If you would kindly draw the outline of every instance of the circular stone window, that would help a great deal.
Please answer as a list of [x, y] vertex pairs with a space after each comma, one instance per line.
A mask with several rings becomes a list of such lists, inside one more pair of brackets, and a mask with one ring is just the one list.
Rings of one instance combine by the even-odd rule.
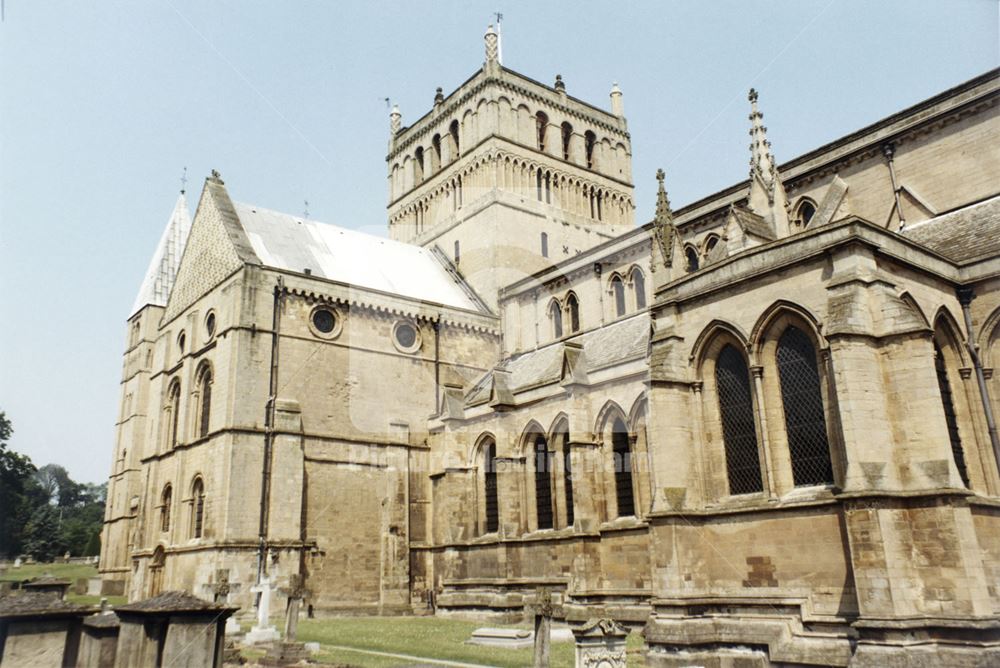
[[216, 328], [216, 317], [214, 312], [210, 312], [207, 316], [205, 321], [205, 325], [207, 336], [209, 340], [213, 338], [215, 334]]
[[419, 348], [421, 343], [419, 331], [414, 324], [406, 321], [399, 321], [394, 325], [393, 332], [393, 341], [396, 347], [402, 352], [411, 353], [416, 352]]
[[312, 311], [309, 323], [310, 327], [314, 334], [322, 338], [333, 338], [339, 334], [340, 330], [340, 320], [334, 310], [325, 306], [318, 306]]

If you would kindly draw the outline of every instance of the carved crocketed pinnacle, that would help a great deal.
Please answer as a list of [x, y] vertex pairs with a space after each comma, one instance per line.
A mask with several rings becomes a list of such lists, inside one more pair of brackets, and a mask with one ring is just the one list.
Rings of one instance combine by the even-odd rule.
[[748, 99], [751, 103], [755, 103], [758, 99], [758, 95], [757, 91], [753, 88], [751, 88], [748, 95]]
[[491, 23], [488, 27], [484, 36], [486, 55], [486, 59], [488, 63], [498, 62], [498, 37]]
[[654, 222], [654, 236], [658, 245], [665, 266], [670, 267], [672, 263], [672, 249], [675, 231], [673, 215], [664, 184], [665, 178], [665, 170], [657, 169], [656, 176], [658, 186], [657, 199]]

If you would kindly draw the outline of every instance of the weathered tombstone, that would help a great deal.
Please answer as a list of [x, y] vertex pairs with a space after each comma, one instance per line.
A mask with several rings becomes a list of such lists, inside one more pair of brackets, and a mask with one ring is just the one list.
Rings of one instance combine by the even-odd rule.
[[83, 618], [78, 664], [82, 668], [114, 668], [120, 626], [119, 619], [113, 612], [108, 609], [98, 614]]
[[0, 597], [0, 664], [5, 668], [76, 665], [80, 639], [81, 619], [92, 612], [92, 608], [66, 602], [51, 592], [28, 592]]
[[532, 632], [522, 629], [484, 627], [475, 629], [467, 642], [468, 644], [517, 649], [533, 646], [533, 636]]
[[[231, 587], [229, 581], [229, 569], [217, 569], [213, 589], [213, 599], [218, 604], [228, 604], [231, 591]], [[241, 633], [242, 630], [234, 615], [227, 618], [225, 628], [225, 635], [235, 635]]]
[[72, 583], [68, 580], [52, 577], [49, 573], [40, 577], [25, 581], [21, 584], [21, 588], [29, 592], [53, 593], [64, 600]]
[[259, 593], [257, 617], [257, 624], [246, 634], [244, 641], [249, 644], [272, 642], [280, 639], [280, 633], [269, 623], [270, 605], [270, 600], [272, 589], [268, 575], [262, 574], [259, 583], [249, 590], [254, 593]]
[[543, 587], [537, 590], [534, 612], [534, 657], [533, 664], [535, 668], [548, 668], [550, 655], [550, 640], [551, 623], [553, 610], [551, 592], [548, 588]]
[[16, 557], [15, 560], [13, 564], [13, 568], [20, 568], [22, 564], [22, 561], [20, 557]]
[[286, 609], [285, 630], [285, 641], [290, 642], [295, 641], [297, 636], [297, 625], [301, 601], [304, 595], [304, 587], [302, 575], [297, 574], [292, 574], [290, 578], [289, 586], [287, 592], [288, 603]]
[[70, 563], [71, 555], [72, 554], [68, 551], [64, 553], [63, 558], [63, 563]]
[[168, 591], [146, 600], [117, 607], [115, 611], [120, 621], [119, 641], [115, 659], [116, 668], [136, 666], [221, 666], [225, 620], [238, 609], [202, 600], [180, 591]]
[[75, 583], [72, 588], [73, 593], [77, 595], [83, 595], [87, 593], [88, 589], [88, 578], [83, 577], [81, 578], [77, 578]]
[[263, 665], [284, 666], [309, 660], [310, 654], [303, 643], [296, 642], [298, 618], [301, 600], [305, 592], [302, 575], [294, 574], [290, 576], [289, 586], [283, 590], [288, 600], [285, 619], [285, 637], [283, 641], [275, 643], [268, 651], [261, 661]]
[[573, 629], [575, 644], [575, 668], [626, 668], [626, 642], [628, 630], [610, 619], [592, 619], [580, 627]]

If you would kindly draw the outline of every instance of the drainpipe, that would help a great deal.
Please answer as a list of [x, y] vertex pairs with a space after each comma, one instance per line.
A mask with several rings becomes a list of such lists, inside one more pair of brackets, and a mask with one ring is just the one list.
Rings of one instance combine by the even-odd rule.
[[265, 409], [265, 434], [259, 518], [259, 528], [257, 582], [260, 583], [262, 577], [267, 571], [267, 541], [271, 471], [271, 463], [273, 447], [276, 406], [278, 360], [281, 299], [284, 290], [283, 279], [279, 275], [273, 294], [272, 334], [269, 377], [269, 394]]
[[901, 205], [900, 194], [894, 170], [894, 155], [895, 149], [893, 143], [888, 143], [882, 146], [883, 155], [886, 157], [895, 201], [896, 210], [898, 214], [900, 223], [899, 230], [902, 231], [905, 226], [905, 222]]
[[978, 385], [987, 423], [991, 443], [994, 455], [998, 468], [1000, 468], [1000, 438], [998, 434], [982, 363], [977, 350], [970, 308], [970, 304], [974, 297], [974, 291], [972, 287], [962, 287], [957, 290], [957, 295], [962, 308], [967, 333], [966, 346], [973, 361]]
[[435, 405], [434, 414], [439, 414], [441, 409], [440, 394], [440, 336], [441, 314], [439, 313], [436, 321], [432, 321], [431, 325], [435, 334], [434, 357], [435, 391]]

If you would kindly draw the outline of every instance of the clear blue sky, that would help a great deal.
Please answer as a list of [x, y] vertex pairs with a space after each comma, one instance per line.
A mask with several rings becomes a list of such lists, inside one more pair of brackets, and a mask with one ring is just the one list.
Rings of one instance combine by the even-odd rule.
[[748, 158], [747, 88], [757, 87], [774, 151], [780, 163], [998, 65], [998, 6], [995, 0], [716, 2], [316, 2], [5, 0], [6, 15], [0, 29], [0, 404], [15, 425], [14, 448], [30, 455], [36, 464], [61, 463], [77, 480], [104, 481], [110, 467], [125, 328], [124, 322], [151, 254], [173, 205], [183, 166], [188, 168], [192, 212], [205, 174], [219, 168], [234, 199], [299, 214], [307, 198], [312, 218], [382, 234], [385, 223], [386, 96], [399, 104], [407, 124], [429, 109], [437, 85], [449, 92], [483, 63], [482, 33], [495, 10], [503, 11], [504, 65], [547, 83], [561, 72], [570, 94], [606, 107], [612, 81], [620, 82], [632, 138], [639, 223], [652, 218], [656, 168], [663, 166], [675, 209], [745, 178]]

